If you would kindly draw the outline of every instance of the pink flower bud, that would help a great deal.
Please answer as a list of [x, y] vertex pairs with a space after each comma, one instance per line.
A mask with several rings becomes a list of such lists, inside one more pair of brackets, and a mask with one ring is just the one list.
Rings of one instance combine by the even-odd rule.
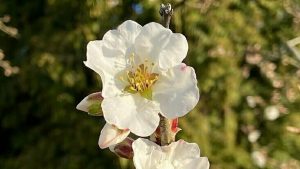
[[133, 157], [133, 153], [132, 144], [134, 140], [132, 138], [128, 137], [125, 140], [120, 143], [118, 143], [118, 144], [114, 146], [113, 151], [114, 153], [120, 157], [128, 159], [132, 159]]
[[84, 98], [77, 106], [76, 108], [79, 110], [86, 112], [90, 115], [95, 116], [102, 116], [103, 112], [102, 114], [101, 104], [103, 100], [102, 93], [100, 92], [95, 92], [97, 93], [93, 93]]

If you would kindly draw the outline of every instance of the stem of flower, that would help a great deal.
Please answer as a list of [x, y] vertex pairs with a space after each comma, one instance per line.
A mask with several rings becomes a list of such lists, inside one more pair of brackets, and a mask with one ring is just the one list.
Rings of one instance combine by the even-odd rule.
[[171, 125], [171, 120], [168, 119], [160, 115], [160, 121], [159, 125], [160, 131], [160, 145], [162, 145], [162, 146], [170, 144], [170, 143], [175, 141], [175, 137], [173, 136], [176, 136], [172, 134]]
[[[160, 139], [156, 141], [160, 141], [160, 145], [162, 145], [162, 146], [170, 144], [170, 143], [175, 141], [175, 136], [172, 132], [172, 128], [171, 130], [172, 124], [172, 120], [166, 118], [161, 115], [160, 116], [159, 129], [159, 133], [157, 133], [159, 138]], [[168, 3], [167, 5], [161, 4], [159, 13], [162, 17], [162, 24], [167, 28], [169, 28], [170, 23], [173, 12], [173, 10], [171, 6], [172, 5]]]
[[171, 4], [167, 3], [169, 4], [163, 5], [165, 4], [161, 4], [160, 9], [160, 11], [159, 12], [162, 17], [162, 24], [167, 28], [169, 28], [170, 23], [173, 12], [173, 10], [171, 6]]

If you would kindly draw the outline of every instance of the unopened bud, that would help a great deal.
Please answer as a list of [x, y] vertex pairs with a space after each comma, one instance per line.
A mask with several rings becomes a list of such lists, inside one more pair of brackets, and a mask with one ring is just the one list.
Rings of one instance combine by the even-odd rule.
[[101, 131], [100, 136], [98, 142], [99, 147], [102, 149], [109, 147], [110, 147], [111, 150], [111, 147], [121, 142], [125, 139], [126, 139], [130, 132], [128, 129], [120, 129], [114, 125], [112, 125], [108, 123], [106, 123]]
[[101, 107], [101, 105], [103, 98], [101, 92], [95, 92], [97, 93], [93, 93], [84, 98], [77, 106], [76, 108], [79, 110], [86, 112], [90, 115], [95, 116], [101, 116], [103, 115]]
[[127, 138], [120, 143], [119, 143], [116, 145], [114, 147], [112, 151], [117, 155], [120, 157], [128, 159], [132, 159], [133, 157], [133, 153], [132, 144], [134, 140], [132, 138], [128, 137]]

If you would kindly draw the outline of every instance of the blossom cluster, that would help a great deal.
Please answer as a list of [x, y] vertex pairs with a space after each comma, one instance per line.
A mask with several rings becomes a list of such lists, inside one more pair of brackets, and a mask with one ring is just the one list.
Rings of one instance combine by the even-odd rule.
[[[195, 107], [199, 99], [199, 91], [195, 72], [193, 68], [182, 63], [187, 54], [188, 48], [188, 44], [184, 35], [178, 33], [174, 33], [170, 30], [157, 23], [152, 22], [142, 26], [133, 21], [129, 20], [122, 23], [117, 29], [108, 31], [101, 40], [90, 41], [87, 46], [87, 59], [84, 64], [101, 76], [102, 84], [102, 91], [90, 95], [85, 98], [77, 105], [77, 109], [87, 112], [91, 115], [98, 116], [103, 116], [106, 122], [101, 132], [98, 143], [100, 148], [108, 148], [121, 157], [128, 158], [133, 158], [136, 169], [205, 169], [209, 168], [209, 163], [207, 157], [200, 157], [200, 150], [196, 143], [188, 143], [182, 140], [175, 141], [175, 135], [180, 130], [178, 127], [178, 118], [184, 116]], [[161, 137], [162, 130], [160, 124], [163, 118], [170, 127], [167, 131], [170, 131], [171, 142], [166, 144], [162, 144]], [[149, 139], [139, 138], [135, 140], [128, 136], [131, 134], [140, 137], [149, 137]]]

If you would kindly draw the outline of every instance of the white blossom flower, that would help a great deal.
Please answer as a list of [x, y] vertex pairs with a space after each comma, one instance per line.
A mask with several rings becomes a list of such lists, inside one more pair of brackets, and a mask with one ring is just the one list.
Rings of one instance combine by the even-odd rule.
[[256, 142], [260, 137], [261, 136], [261, 132], [258, 130], [255, 130], [251, 131], [248, 135], [248, 140], [252, 143]]
[[102, 81], [102, 95], [104, 99], [101, 105], [104, 117], [108, 123], [116, 126], [120, 129], [128, 129], [133, 133], [139, 136], [148, 136], [154, 132], [159, 123], [159, 113], [170, 119], [183, 116], [195, 107], [199, 99], [199, 92], [195, 73], [193, 68], [181, 63], [186, 56], [188, 48], [188, 44], [186, 39], [182, 34], [174, 33], [170, 30], [157, 23], [149, 23], [142, 27], [138, 23], [129, 20], [124, 22], [115, 30], [110, 30], [104, 35], [103, 39], [89, 42], [87, 46], [87, 61], [84, 62], [86, 66], [98, 73], [101, 77]]
[[133, 142], [132, 146], [134, 153], [133, 159], [136, 169], [209, 169], [209, 162], [207, 157], [200, 157], [200, 150], [197, 144], [193, 143], [188, 143], [182, 140], [174, 142], [167, 146], [160, 146], [146, 139], [140, 138]]
[[256, 165], [261, 168], [264, 168], [266, 164], [267, 161], [266, 156], [265, 154], [259, 151], [255, 151], [251, 153], [251, 157], [255, 165]]
[[269, 106], [267, 107], [266, 107], [264, 111], [264, 115], [266, 119], [272, 121], [277, 119], [280, 115], [280, 113], [277, 107], [275, 106]]
[[256, 101], [254, 96], [248, 96], [246, 97], [247, 103], [249, 106], [249, 107], [253, 108], [256, 107]]

